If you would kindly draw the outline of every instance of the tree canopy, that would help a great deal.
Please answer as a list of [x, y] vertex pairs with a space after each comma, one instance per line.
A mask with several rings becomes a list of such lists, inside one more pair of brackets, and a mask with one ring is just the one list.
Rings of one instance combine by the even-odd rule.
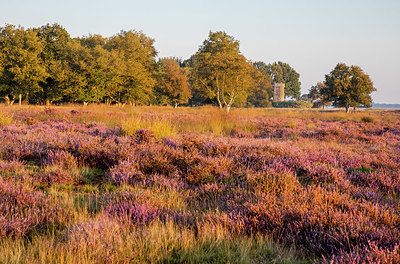
[[324, 107], [330, 104], [329, 98], [324, 94], [322, 94], [322, 91], [325, 87], [325, 83], [323, 82], [319, 82], [315, 85], [314, 85], [311, 87], [307, 96], [309, 100], [313, 103], [313, 107]]
[[0, 47], [1, 57], [0, 61], [1, 65], [0, 76], [0, 91], [7, 101], [14, 100], [17, 95], [25, 95], [27, 98], [29, 94], [41, 91], [41, 87], [39, 86], [39, 82], [44, 81], [47, 75], [46, 71], [40, 56], [44, 49], [44, 43], [37, 35], [33, 29], [28, 29], [26, 30], [22, 27], [16, 27], [12, 25], [7, 25], [0, 29]]
[[347, 113], [351, 107], [372, 107], [372, 102], [371, 93], [376, 90], [368, 74], [364, 73], [362, 69], [358, 66], [348, 66], [343, 63], [338, 63], [334, 69], [329, 74], [325, 75], [325, 87], [321, 90], [321, 94], [325, 96], [328, 100], [332, 101], [334, 106], [341, 107], [345, 107]]
[[254, 88], [249, 90], [247, 101], [248, 106], [261, 107], [268, 107], [272, 106], [271, 100], [273, 96], [273, 91], [272, 78], [267, 72], [263, 70], [262, 65], [266, 65], [261, 62], [257, 62], [253, 64], [255, 70], [253, 74], [254, 84]]
[[153, 95], [153, 89], [156, 83], [155, 72], [157, 66], [155, 60], [157, 53], [153, 45], [155, 40], [142, 33], [133, 30], [121, 32], [109, 38], [105, 38], [99, 35], [91, 35], [79, 38], [71, 38], [68, 32], [61, 26], [57, 24], [48, 24], [38, 28], [27, 29], [10, 25], [0, 28], [0, 94], [10, 105], [18, 95], [24, 95], [37, 103], [45, 102], [50, 105], [53, 101], [92, 102], [106, 102], [144, 104], [149, 104]]
[[44, 42], [44, 47], [40, 57], [47, 73], [45, 81], [40, 81], [39, 84], [42, 89], [38, 95], [38, 97], [44, 99], [47, 105], [56, 100], [62, 99], [63, 95], [63, 89], [65, 89], [67, 73], [66, 74], [67, 69], [64, 62], [64, 54], [63, 52], [71, 39], [69, 33], [61, 26], [57, 24], [52, 24], [54, 25], [47, 24], [35, 30], [38, 36]]
[[113, 99], [119, 102], [128, 102], [134, 104], [148, 104], [151, 99], [152, 91], [155, 85], [156, 81], [154, 76], [154, 72], [157, 67], [155, 57], [157, 53], [154, 47], [154, 40], [141, 32], [131, 30], [129, 31], [123, 31], [107, 40], [105, 47], [107, 50], [114, 53], [116, 60], [119, 60], [118, 65], [118, 73], [119, 81], [114, 94], [112, 96]]
[[192, 59], [192, 78], [196, 91], [213, 100], [217, 101], [220, 108], [224, 108], [228, 112], [235, 101], [247, 100], [247, 92], [251, 85], [253, 67], [239, 51], [239, 42], [224, 32], [218, 31], [216, 32], [210, 32], [208, 38], [204, 42]]
[[155, 89], [157, 96], [161, 101], [158, 103], [164, 104], [162, 103], [173, 104], [176, 108], [178, 104], [187, 103], [191, 95], [190, 85], [188, 78], [188, 69], [180, 67], [180, 64], [173, 58], [163, 58], [158, 61], [159, 68], [158, 66], [157, 83]]

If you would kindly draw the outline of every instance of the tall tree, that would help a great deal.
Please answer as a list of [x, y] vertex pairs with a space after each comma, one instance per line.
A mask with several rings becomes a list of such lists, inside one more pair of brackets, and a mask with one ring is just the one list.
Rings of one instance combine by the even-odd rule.
[[300, 97], [301, 82], [299, 80], [300, 76], [289, 64], [279, 61], [274, 63], [266, 65], [264, 62], [256, 62], [255, 67], [262, 72], [266, 73], [272, 78], [274, 83], [285, 83], [285, 97], [292, 97], [297, 99], [301, 98]]
[[68, 96], [70, 100], [86, 104], [90, 102], [98, 102], [102, 101], [106, 92], [107, 76], [106, 72], [110, 68], [106, 65], [108, 52], [100, 46], [96, 46], [92, 49], [85, 46], [82, 46], [78, 40], [74, 40], [69, 42], [68, 43], [65, 52], [66, 63], [69, 70], [66, 77], [67, 87], [65, 91], [66, 96]]
[[216, 32], [210, 32], [208, 38], [204, 42], [192, 59], [193, 68], [192, 69], [192, 77], [194, 81], [195, 91], [203, 94], [204, 96], [217, 101], [220, 108], [224, 108], [228, 113], [234, 102], [241, 99], [245, 102], [247, 97], [247, 92], [251, 85], [253, 67], [239, 51], [239, 42], [224, 32], [218, 31]]
[[372, 103], [371, 93], [376, 90], [369, 76], [358, 66], [348, 66], [343, 63], [338, 63], [334, 69], [329, 74], [325, 75], [325, 87], [321, 89], [321, 93], [332, 102], [334, 106], [341, 107], [345, 107], [347, 113], [351, 107], [355, 107], [354, 108], [362, 106], [367, 107], [371, 107]]
[[156, 92], [159, 97], [163, 97], [167, 98], [168, 102], [174, 105], [175, 109], [180, 103], [187, 103], [191, 95], [190, 87], [188, 79], [188, 72], [187, 68], [181, 68], [179, 63], [173, 58], [163, 58], [158, 61], [158, 67], [157, 84], [155, 88]]
[[1, 61], [0, 89], [7, 102], [13, 101], [19, 94], [20, 103], [23, 94], [28, 100], [28, 95], [40, 91], [41, 89], [38, 83], [46, 78], [46, 71], [40, 56], [44, 48], [44, 44], [33, 29], [25, 29], [22, 27], [16, 27], [12, 25], [7, 25], [4, 27], [0, 28], [0, 45]]
[[66, 79], [68, 70], [63, 62], [64, 58], [63, 55], [68, 43], [71, 39], [69, 33], [61, 26], [57, 24], [52, 25], [48, 24], [36, 29], [39, 38], [44, 42], [44, 48], [41, 54], [41, 57], [47, 73], [47, 77], [44, 81], [38, 82], [42, 89], [40, 96], [45, 100], [47, 106], [49, 105], [54, 101], [62, 99], [66, 85]]
[[105, 48], [115, 54], [120, 60], [120, 64], [118, 69], [119, 81], [119, 85], [116, 87], [113, 99], [120, 102], [124, 102], [144, 104], [149, 103], [152, 95], [153, 88], [156, 82], [154, 75], [156, 64], [155, 57], [157, 53], [154, 47], [154, 40], [141, 32], [131, 31], [122, 31], [118, 34], [108, 39]]
[[119, 104], [123, 103], [118, 95], [123, 88], [122, 83], [123, 76], [121, 76], [121, 69], [123, 69], [124, 63], [124, 58], [121, 57], [117, 50], [109, 50], [106, 45], [109, 39], [104, 38], [100, 35], [90, 35], [86, 37], [79, 38], [80, 44], [89, 50], [93, 61], [93, 67], [91, 77], [92, 83], [96, 83], [101, 93], [101, 98], [98, 98], [99, 101], [105, 100], [103, 101], [108, 104], [113, 101]]

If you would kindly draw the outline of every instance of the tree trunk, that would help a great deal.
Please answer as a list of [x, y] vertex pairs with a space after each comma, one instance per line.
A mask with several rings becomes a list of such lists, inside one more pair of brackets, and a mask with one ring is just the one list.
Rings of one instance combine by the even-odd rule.
[[178, 103], [176, 101], [174, 104], [174, 105], [175, 110], [178, 106]]
[[83, 105], [86, 107], [88, 104], [88, 102], [83, 102]]
[[51, 104], [50, 100], [48, 99], [46, 99], [46, 106], [50, 106]]
[[[218, 81], [218, 77], [216, 78], [217, 90], [217, 100], [219, 104], [220, 109], [223, 109], [223, 106], [221, 102], [220, 95], [220, 90]], [[223, 94], [222, 95], [223, 97]]]
[[24, 100], [24, 104], [29, 105], [29, 93], [27, 93], [25, 99]]
[[8, 96], [4, 96], [4, 98], [6, 102], [6, 103], [9, 107], [10, 103], [10, 98]]
[[219, 108], [222, 109], [223, 109], [223, 106], [220, 99], [219, 91], [218, 89], [217, 100], [219, 104]]
[[349, 113], [350, 111], [350, 107], [348, 106], [344, 107], [346, 108], [346, 113]]
[[4, 97], [4, 98], [6, 102], [7, 106], [9, 106], [13, 105], [13, 104], [15, 101], [14, 95], [11, 100], [10, 97], [8, 95]]
[[22, 94], [19, 94], [19, 106], [23, 105], [22, 104]]
[[228, 114], [231, 108], [231, 106], [230, 105], [226, 105], [226, 108], [225, 109]]

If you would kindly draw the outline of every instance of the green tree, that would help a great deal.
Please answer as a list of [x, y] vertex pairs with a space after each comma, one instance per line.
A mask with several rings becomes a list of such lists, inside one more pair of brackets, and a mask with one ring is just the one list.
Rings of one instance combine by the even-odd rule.
[[339, 63], [329, 74], [325, 75], [325, 87], [321, 90], [321, 94], [333, 102], [333, 105], [339, 107], [345, 107], [347, 113], [351, 107], [371, 107], [372, 103], [371, 93], [376, 90], [369, 76], [358, 66], [351, 66], [349, 67], [343, 63]]
[[188, 72], [187, 68], [181, 68], [179, 63], [173, 58], [163, 58], [158, 61], [158, 67], [157, 84], [155, 88], [157, 96], [161, 97], [165, 97], [169, 103], [174, 105], [175, 109], [180, 103], [187, 103], [191, 95], [190, 85], [188, 79]]
[[105, 46], [107, 42], [107, 38], [104, 38], [103, 36], [96, 34], [95, 35], [89, 34], [89, 36], [85, 36], [77, 39], [80, 41], [81, 45], [86, 47], [90, 49], [94, 49], [97, 46], [105, 47], [103, 46]]
[[123, 77], [120, 70], [124, 68], [124, 59], [117, 50], [109, 50], [106, 45], [109, 39], [104, 38], [100, 35], [90, 35], [87, 37], [79, 38], [80, 44], [89, 50], [93, 60], [93, 68], [91, 71], [90, 80], [100, 88], [98, 88], [101, 92], [101, 98], [96, 98], [101, 101], [104, 100], [105, 104], [110, 104], [111, 102], [115, 102], [121, 106], [123, 103], [119, 96], [118, 96], [123, 88]]
[[208, 38], [204, 42], [192, 59], [193, 68], [192, 69], [192, 78], [195, 91], [201, 93], [203, 97], [217, 101], [220, 108], [224, 108], [228, 113], [235, 100], [238, 101], [246, 102], [247, 94], [248, 90], [251, 86], [253, 67], [239, 51], [239, 42], [224, 32], [219, 31], [217, 32], [210, 32]]
[[271, 98], [272, 98], [274, 91], [272, 84], [272, 79], [265, 70], [263, 72], [260, 62], [255, 62], [253, 65], [255, 69], [253, 76], [254, 82], [253, 81], [254, 88], [249, 90], [249, 94], [247, 98], [247, 103], [249, 106], [262, 107], [268, 107], [272, 106]]
[[291, 97], [299, 99], [301, 94], [300, 91], [301, 87], [301, 83], [299, 80], [300, 76], [289, 64], [279, 61], [272, 64], [267, 65], [262, 62], [256, 62], [255, 67], [262, 72], [268, 74], [272, 79], [274, 83], [285, 83], [285, 97]]
[[21, 104], [22, 95], [25, 95], [27, 102], [29, 94], [37, 93], [43, 89], [39, 86], [39, 82], [44, 81], [47, 74], [40, 55], [43, 51], [44, 47], [44, 43], [37, 35], [33, 29], [25, 29], [22, 27], [16, 27], [12, 25], [7, 25], [4, 27], [0, 28], [0, 46], [1, 60], [0, 91], [7, 102], [12, 103], [19, 94], [19, 100]]
[[261, 79], [256, 81], [255, 84], [254, 89], [250, 90], [247, 100], [249, 106], [260, 107], [268, 107], [272, 106], [271, 98], [273, 95], [273, 88], [271, 79], [268, 77], [264, 77], [264, 75]]
[[107, 59], [108, 52], [98, 45], [91, 49], [85, 46], [82, 46], [78, 40], [73, 40], [69, 42], [68, 41], [64, 56], [68, 70], [66, 78], [67, 87], [65, 90], [65, 94], [70, 100], [78, 102], [83, 102], [85, 105], [90, 102], [98, 102], [102, 101], [106, 93], [106, 87], [108, 79], [107, 76], [107, 72], [109, 68], [107, 65], [108, 57]]
[[41, 58], [45, 67], [47, 73], [47, 77], [44, 81], [38, 82], [42, 89], [39, 96], [45, 100], [47, 106], [49, 105], [54, 101], [62, 99], [64, 94], [64, 90], [66, 87], [66, 79], [68, 70], [63, 62], [64, 58], [63, 55], [68, 43], [71, 39], [69, 33], [61, 26], [57, 24], [52, 25], [48, 24], [37, 29], [36, 30], [39, 37], [44, 43], [44, 48], [41, 54]]
[[325, 106], [326, 106], [330, 104], [330, 101], [328, 97], [321, 92], [325, 87], [325, 83], [323, 82], [318, 82], [317, 84], [311, 87], [307, 96], [312, 103], [313, 103], [313, 107], [322, 107], [324, 110]]
[[148, 37], [142, 33], [131, 30], [129, 31], [122, 31], [118, 34], [108, 39], [104, 49], [106, 49], [114, 54], [114, 56], [118, 62], [118, 85], [116, 85], [112, 97], [114, 101], [135, 104], [145, 104], [149, 103], [152, 96], [153, 88], [156, 82], [154, 74], [156, 67], [155, 57], [157, 53], [154, 47], [154, 39]]

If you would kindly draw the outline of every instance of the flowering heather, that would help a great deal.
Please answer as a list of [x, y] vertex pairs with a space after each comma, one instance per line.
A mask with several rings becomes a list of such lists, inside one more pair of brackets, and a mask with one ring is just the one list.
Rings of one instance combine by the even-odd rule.
[[10, 177], [14, 177], [23, 176], [26, 172], [24, 165], [26, 165], [24, 163], [18, 160], [15, 159], [10, 161], [0, 160], [0, 175], [4, 176], [3, 177], [3, 178]]
[[119, 193], [114, 195], [107, 199], [105, 203], [104, 210], [105, 214], [111, 217], [117, 219], [120, 223], [128, 226], [135, 225], [140, 225], [147, 224], [154, 220], [161, 214], [161, 210], [155, 206], [154, 206], [148, 201], [143, 201], [143, 197], [142, 197], [128, 193]]
[[5, 182], [0, 177], [0, 237], [17, 237], [29, 235], [31, 231], [36, 230], [38, 231], [50, 225], [55, 225], [64, 220], [67, 215], [65, 211], [52, 201], [47, 198], [43, 193], [32, 190], [18, 182]]
[[131, 162], [128, 160], [124, 160], [119, 163], [119, 164], [112, 167], [109, 171], [108, 176], [110, 181], [115, 184], [133, 184], [137, 181], [144, 179], [144, 175], [143, 174], [139, 169], [139, 167], [138, 162]]
[[[85, 245], [99, 250], [96, 261], [107, 258], [115, 262], [125, 262], [117, 257], [117, 250], [100, 248], [94, 241], [108, 246], [109, 240], [101, 237], [102, 229], [115, 230], [115, 236], [110, 236], [112, 241], [129, 236], [133, 230], [149, 228], [157, 223], [162, 226], [169, 222], [179, 229], [185, 229], [194, 240], [203, 232], [213, 232], [210, 227], [223, 229], [223, 233], [233, 237], [248, 238], [255, 242], [256, 236], [288, 248], [295, 248], [298, 256], [305, 256], [315, 262], [336, 263], [397, 263], [399, 254], [400, 220], [400, 117], [398, 112], [386, 112], [371, 114], [374, 118], [362, 121], [366, 114], [349, 118], [324, 118], [304, 112], [307, 117], [295, 116], [239, 115], [218, 117], [218, 126], [209, 120], [213, 113], [141, 113], [140, 119], [154, 124], [154, 120], [175, 120], [174, 126], [177, 132], [172, 138], [160, 138], [159, 134], [145, 128], [126, 133], [118, 124], [109, 127], [98, 121], [100, 117], [88, 110], [84, 113], [94, 118], [83, 124], [84, 111], [72, 112], [60, 109], [53, 111], [28, 113], [21, 111], [14, 112], [14, 123], [0, 127], [0, 188], [1, 237], [22, 237], [60, 222], [65, 218], [64, 208], [49, 202], [65, 196], [72, 201], [69, 209], [74, 212], [74, 219], [67, 220], [67, 227], [56, 227], [68, 243]], [[194, 125], [198, 119], [214, 129], [199, 128]], [[85, 211], [84, 203], [97, 208]], [[57, 118], [65, 113], [65, 121]], [[35, 122], [26, 122], [30, 117]], [[132, 115], [124, 112], [121, 116]], [[257, 260], [264, 255], [260, 252]]]

